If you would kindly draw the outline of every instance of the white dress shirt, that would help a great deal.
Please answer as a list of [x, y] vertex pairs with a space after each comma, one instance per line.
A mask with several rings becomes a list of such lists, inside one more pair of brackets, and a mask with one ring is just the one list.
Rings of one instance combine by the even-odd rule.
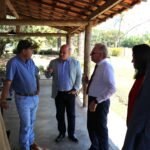
[[100, 103], [110, 98], [111, 95], [116, 92], [115, 84], [114, 71], [112, 65], [111, 65], [109, 60], [107, 58], [102, 60], [98, 63], [97, 64], [98, 66], [97, 67], [94, 75], [90, 85], [89, 88], [89, 90], [88, 95], [91, 96], [96, 97], [97, 102]]

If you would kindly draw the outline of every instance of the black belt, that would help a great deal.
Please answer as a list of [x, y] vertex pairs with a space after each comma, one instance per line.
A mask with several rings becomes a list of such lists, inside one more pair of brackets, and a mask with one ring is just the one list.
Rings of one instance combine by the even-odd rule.
[[63, 93], [67, 94], [71, 91], [58, 91], [58, 93]]
[[37, 94], [36, 90], [35, 92], [29, 93], [22, 93], [16, 92], [17, 95], [24, 96], [33, 96], [37, 95]]

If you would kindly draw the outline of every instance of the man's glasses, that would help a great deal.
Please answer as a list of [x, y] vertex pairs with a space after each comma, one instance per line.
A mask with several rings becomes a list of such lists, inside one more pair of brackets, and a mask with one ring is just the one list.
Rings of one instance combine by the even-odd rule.
[[102, 52], [92, 52], [90, 55], [100, 54]]

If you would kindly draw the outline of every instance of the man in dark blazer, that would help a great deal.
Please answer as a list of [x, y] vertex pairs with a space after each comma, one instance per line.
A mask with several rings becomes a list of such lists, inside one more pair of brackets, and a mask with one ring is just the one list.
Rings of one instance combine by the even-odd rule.
[[139, 94], [136, 101], [132, 116], [131, 115], [131, 120], [129, 124], [125, 139], [124, 145], [122, 149], [123, 150], [150, 150], [150, 66], [149, 64], [143, 85]]

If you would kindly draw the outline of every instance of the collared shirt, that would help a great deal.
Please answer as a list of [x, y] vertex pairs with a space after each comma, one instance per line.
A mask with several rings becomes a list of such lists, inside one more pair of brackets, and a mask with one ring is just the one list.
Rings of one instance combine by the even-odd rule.
[[71, 86], [70, 71], [70, 64], [69, 66], [70, 62], [70, 59], [69, 58], [65, 61], [60, 60], [58, 66], [58, 90], [61, 91], [68, 91], [72, 89], [73, 87]]
[[6, 80], [8, 80], [12, 81], [12, 83], [11, 87], [15, 92], [22, 93], [31, 93], [37, 91], [37, 88], [36, 77], [38, 74], [38, 70], [34, 63], [32, 59], [30, 59], [25, 62], [18, 56], [16, 56], [14, 57], [8, 61], [6, 68]]
[[100, 103], [110, 98], [111, 95], [116, 91], [115, 84], [114, 72], [113, 68], [108, 59], [104, 59], [98, 63], [97, 64], [98, 66], [96, 70], [92, 80], [89, 88], [89, 92], [88, 95], [91, 96], [96, 97], [97, 102]]

